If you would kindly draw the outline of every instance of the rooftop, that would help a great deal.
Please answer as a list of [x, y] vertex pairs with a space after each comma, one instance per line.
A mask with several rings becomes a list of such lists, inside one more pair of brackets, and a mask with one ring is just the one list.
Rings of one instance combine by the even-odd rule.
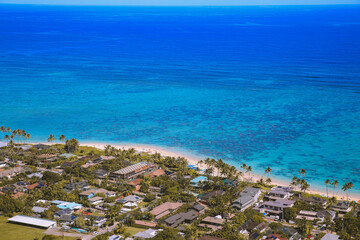
[[8, 219], [8, 221], [13, 222], [25, 224], [36, 226], [43, 227], [47, 228], [52, 226], [55, 224], [56, 226], [56, 221], [32, 217], [22, 215], [18, 215]]
[[137, 170], [141, 168], [145, 167], [149, 165], [149, 163], [145, 162], [141, 162], [134, 164], [130, 166], [123, 168], [112, 173], [119, 174], [127, 174]]

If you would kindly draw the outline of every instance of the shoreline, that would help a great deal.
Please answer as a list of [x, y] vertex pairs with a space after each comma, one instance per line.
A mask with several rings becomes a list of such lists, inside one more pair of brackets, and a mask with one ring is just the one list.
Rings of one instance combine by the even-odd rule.
[[[163, 156], [178, 157], [182, 157], [188, 160], [190, 165], [195, 165], [204, 170], [203, 166], [199, 166], [198, 162], [208, 157], [205, 156], [193, 155], [191, 153], [187, 153], [179, 152], [179, 149], [173, 150], [169, 147], [162, 147], [153, 145], [145, 144], [120, 143], [114, 143], [92, 142], [82, 142], [79, 146], [89, 146], [104, 150], [107, 145], [110, 145], [116, 148], [121, 149], [127, 150], [133, 148], [139, 152], [143, 152], [151, 154], [159, 153]], [[262, 176], [258, 174], [254, 173], [243, 173], [243, 179], [251, 179], [252, 183], [258, 181]], [[271, 175], [272, 185], [285, 186], [290, 186], [289, 182], [284, 181], [286, 180], [281, 180]], [[310, 188], [306, 193], [314, 194], [318, 194], [326, 197], [326, 191], [314, 188]], [[360, 194], [350, 194], [351, 201], [360, 202]], [[346, 197], [345, 192], [344, 194], [340, 194], [337, 192], [334, 196], [339, 200], [345, 199]], [[329, 192], [329, 198], [332, 197], [331, 190]], [[49, 145], [49, 143], [45, 142], [40, 143]], [[339, 188], [338, 191], [342, 191]]]

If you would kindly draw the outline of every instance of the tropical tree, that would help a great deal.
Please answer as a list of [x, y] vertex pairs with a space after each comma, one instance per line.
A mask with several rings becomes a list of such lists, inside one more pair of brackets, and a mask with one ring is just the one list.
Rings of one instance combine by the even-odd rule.
[[333, 181], [331, 184], [332, 185], [334, 189], [333, 192], [333, 196], [335, 196], [335, 189], [338, 187], [339, 183], [336, 179], [334, 180]]
[[59, 140], [62, 142], [64, 142], [66, 140], [66, 136], [62, 134], [62, 135], [59, 136]]
[[51, 133], [47, 140], [48, 142], [52, 142], [56, 140], [55, 136], [52, 134]]
[[306, 170], [305, 169], [300, 169], [300, 171], [298, 172], [302, 180], [303, 176], [305, 176], [306, 172]]
[[344, 183], [343, 187], [342, 185], [342, 190], [345, 191], [347, 197], [347, 201], [349, 199], [350, 189], [354, 186], [352, 182], [351, 181], [347, 183]]
[[268, 167], [265, 169], [265, 173], [269, 179], [269, 175], [272, 173], [272, 169], [269, 167]]
[[324, 182], [326, 186], [327, 198], [328, 196], [328, 187], [331, 183], [332, 182], [328, 179]]
[[4, 132], [6, 131], [6, 129], [3, 125], [2, 127], [1, 125], [0, 130], [4, 136]]
[[269, 176], [266, 180], [266, 182], [269, 186], [270, 185], [272, 181], [270, 177]]
[[31, 139], [31, 134], [27, 133], [26, 135], [26, 139]]
[[306, 190], [307, 190], [311, 187], [310, 186], [307, 182], [306, 180], [302, 179], [301, 178], [300, 184], [300, 188], [305, 194]]
[[9, 141], [10, 137], [9, 135], [5, 135], [4, 138], [7, 142]]

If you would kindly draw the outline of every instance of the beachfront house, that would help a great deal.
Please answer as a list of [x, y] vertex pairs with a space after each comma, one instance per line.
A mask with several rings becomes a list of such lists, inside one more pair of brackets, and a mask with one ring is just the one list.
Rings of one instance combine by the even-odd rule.
[[283, 210], [286, 208], [292, 207], [294, 205], [295, 201], [293, 201], [285, 199], [278, 199], [275, 201], [268, 201], [263, 203], [258, 207], [254, 208], [254, 210], [258, 210], [261, 213], [263, 213], [267, 215], [274, 215], [283, 218]]
[[112, 172], [109, 177], [110, 179], [115, 180], [128, 180], [133, 179], [141, 175], [152, 172], [157, 169], [156, 165], [151, 163], [145, 162], [140, 162], [135, 164], [134, 164], [116, 171]]
[[291, 192], [293, 189], [290, 187], [286, 187], [279, 186], [272, 188], [269, 193], [264, 196], [270, 200], [285, 199], [287, 199], [292, 195]]
[[335, 203], [334, 203], [331, 205], [331, 209], [340, 213], [341, 214], [345, 214], [351, 211], [352, 207], [351, 208], [350, 202], [341, 200], [339, 200]]
[[261, 193], [261, 190], [258, 188], [247, 187], [240, 193], [240, 197], [233, 202], [232, 205], [235, 209], [242, 211], [254, 204], [258, 199]]
[[207, 177], [203, 176], [198, 176], [200, 177], [197, 177], [191, 180], [190, 182], [191, 186], [195, 187], [197, 188], [201, 186], [201, 183], [207, 180]]

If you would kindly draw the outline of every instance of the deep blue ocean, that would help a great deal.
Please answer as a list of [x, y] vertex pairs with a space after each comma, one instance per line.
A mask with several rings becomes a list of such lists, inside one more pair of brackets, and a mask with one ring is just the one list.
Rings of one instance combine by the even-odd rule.
[[64, 134], [84, 141], [141, 143], [169, 147], [197, 155], [220, 158], [239, 167], [244, 162], [261, 174], [268, 165], [273, 169], [273, 176], [289, 180], [302, 168], [307, 170], [306, 178], [313, 187], [324, 188], [324, 180], [353, 181], [356, 189], [353, 193], [360, 193], [360, 5], [335, 6], [221, 7], [88, 7], [0, 5], [0, 125], [24, 129], [31, 133], [34, 141], [46, 141], [49, 134]]

